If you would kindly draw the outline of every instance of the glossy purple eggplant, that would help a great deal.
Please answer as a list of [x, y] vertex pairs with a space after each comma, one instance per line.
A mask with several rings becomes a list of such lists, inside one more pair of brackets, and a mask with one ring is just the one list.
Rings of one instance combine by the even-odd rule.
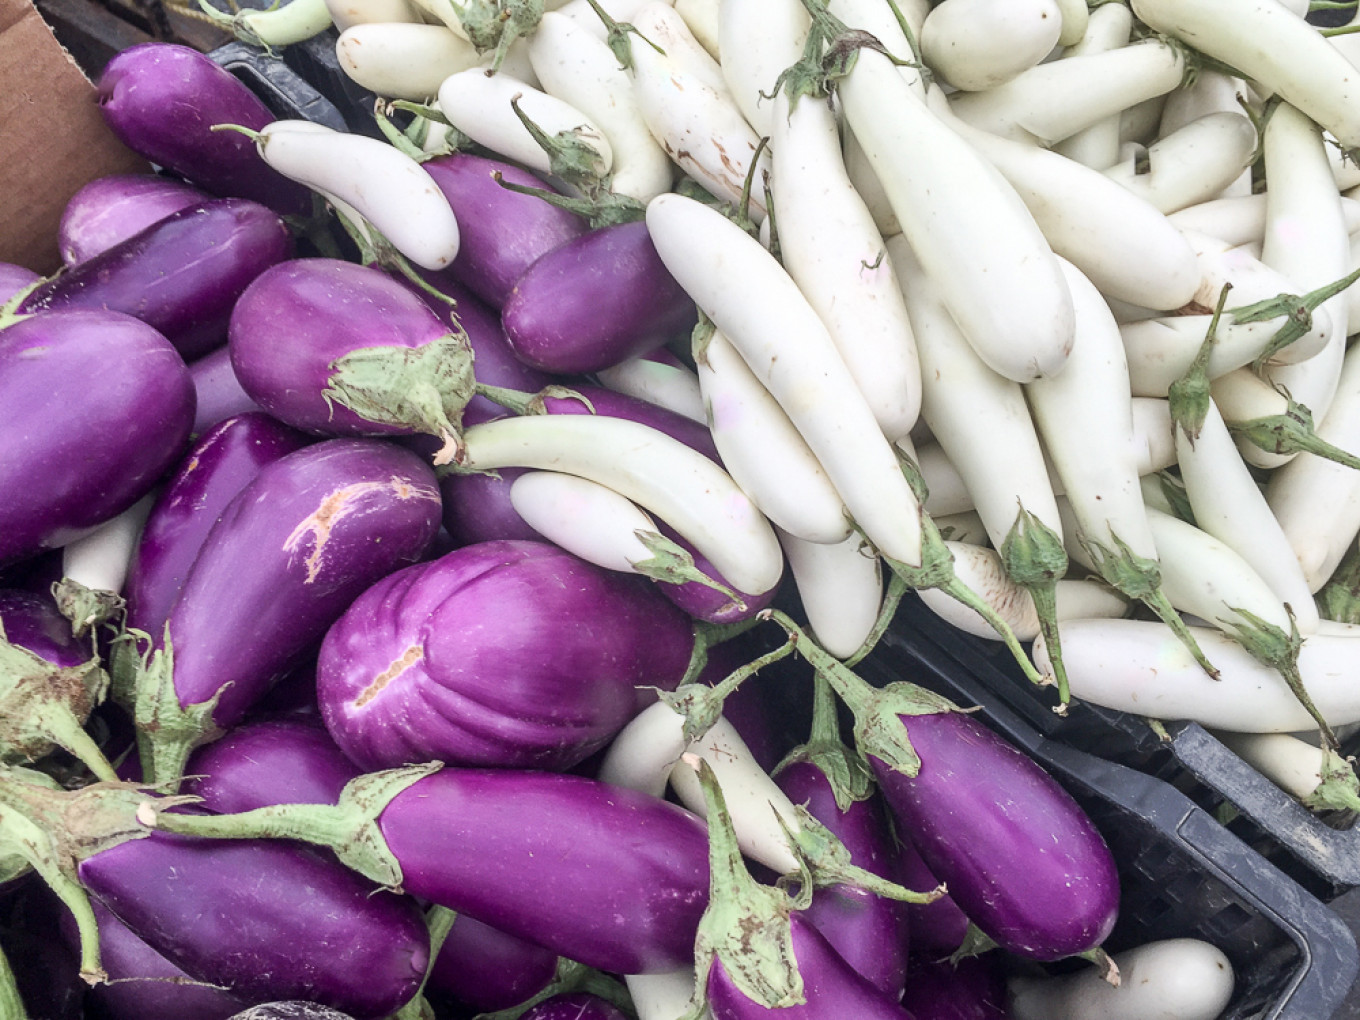
[[169, 215], [182, 209], [208, 200], [211, 196], [199, 189], [168, 177], [147, 173], [109, 175], [95, 179], [78, 190], [67, 203], [59, 225], [59, 247], [64, 263], [69, 266], [86, 260], [120, 243]]
[[[969, 919], [947, 893], [935, 901], [923, 904], [907, 903], [913, 951], [924, 955], [949, 956], [961, 946], [968, 932]], [[918, 890], [935, 888], [939, 882], [905, 833], [899, 833], [895, 866], [901, 884], [908, 888]]]
[[222, 346], [192, 362], [189, 367], [197, 398], [197, 408], [192, 432], [200, 436], [217, 423], [235, 415], [262, 410], [241, 386], [231, 364], [229, 347]]
[[174, 685], [181, 706], [201, 704], [221, 692], [213, 717], [218, 726], [232, 726], [298, 655], [316, 641], [362, 591], [392, 571], [420, 559], [438, 529], [440, 502], [432, 469], [411, 452], [378, 440], [330, 440], [297, 450], [265, 466], [229, 503], [202, 546], [168, 618]]
[[691, 962], [697, 923], [708, 899], [707, 837], [703, 821], [683, 809], [641, 793], [569, 774], [446, 768], [413, 783], [391, 800], [378, 819], [379, 829], [402, 868], [404, 889], [608, 973], [637, 974], [670, 971]]
[[1118, 915], [1119, 885], [1113, 858], [1100, 833], [1072, 797], [1034, 761], [965, 712], [937, 712], [901, 717], [922, 765], [914, 778], [891, 768], [872, 754], [868, 756], [885, 799], [901, 831], [908, 832], [925, 862], [976, 926], [1006, 950], [1031, 959], [1052, 960], [1094, 949], [1108, 936]]
[[[110, 979], [91, 990], [90, 995], [103, 1014], [114, 1020], [226, 1020], [248, 1004], [226, 989], [215, 987], [193, 978], [138, 937], [100, 902], [95, 900], [92, 904], [98, 925], [101, 961]], [[60, 924], [62, 934], [70, 948], [78, 949], [78, 936], [74, 920], [69, 911], [63, 910]]]
[[158, 637], [209, 531], [233, 498], [267, 465], [308, 444], [309, 438], [259, 411], [230, 418], [217, 424], [194, 444], [164, 488], [148, 516], [130, 565], [123, 592], [127, 605], [127, 625]]
[[414, 995], [428, 960], [428, 937], [421, 912], [409, 898], [374, 891], [373, 884], [317, 850], [280, 840], [215, 841], [155, 833], [98, 852], [78, 865], [81, 883], [140, 938], [194, 978], [226, 987], [248, 1003], [293, 998], [311, 999], [367, 1019], [386, 1016]]
[[669, 273], [656, 251], [643, 220], [593, 230], [544, 254], [517, 279], [501, 310], [505, 333], [516, 355], [527, 364], [548, 372], [570, 374], [595, 372], [656, 349], [693, 328], [696, 318], [694, 302]]
[[[895, 1001], [902, 997], [907, 967], [910, 925], [905, 903], [889, 900], [853, 886], [837, 885], [817, 890], [802, 916], [820, 932], [840, 956], [886, 996]], [[809, 761], [795, 761], [786, 766], [775, 779], [793, 803], [802, 805], [844, 843], [850, 853], [852, 863], [891, 881], [897, 881], [891, 850], [891, 837], [877, 799], [854, 801], [847, 811], [841, 811], [825, 773]], [[916, 889], [923, 892], [934, 888], [934, 883]]]
[[1006, 984], [995, 951], [976, 956], [964, 957], [956, 964], [946, 959], [912, 959], [903, 1004], [918, 1020], [1008, 1020]]
[[59, 668], [71, 668], [83, 665], [91, 658], [89, 642], [79, 642], [73, 637], [70, 623], [62, 616], [51, 598], [35, 592], [8, 589], [0, 591], [0, 623], [5, 637], [10, 643], [26, 649]]
[[327, 634], [318, 662], [317, 683], [323, 718], [336, 741], [352, 759], [369, 770], [431, 760], [464, 765], [565, 770], [604, 746], [635, 712], [637, 687], [675, 688], [685, 673], [696, 643], [691, 622], [667, 602], [646, 578], [604, 570], [544, 542], [495, 541], [459, 548], [440, 559], [393, 574], [363, 593]]
[[585, 220], [533, 196], [513, 192], [496, 183], [495, 173], [512, 184], [547, 189], [546, 183], [513, 164], [462, 153], [427, 160], [423, 165], [445, 195], [458, 218], [461, 239], [459, 252], [447, 273], [461, 282], [494, 308], [500, 310], [518, 277], [543, 254], [587, 232]]
[[[343, 787], [361, 772], [343, 753], [318, 721], [290, 718], [263, 720], [239, 726], [222, 739], [197, 750], [188, 763], [184, 792], [203, 797], [203, 805], [216, 813], [232, 813], [282, 803], [336, 804]], [[557, 953], [497, 930], [464, 914], [459, 914], [446, 938], [430, 974], [430, 987], [478, 1011], [494, 1011], [519, 1004], [546, 986], [556, 974]]]
[[184, 208], [36, 288], [19, 303], [17, 311], [24, 314], [74, 309], [106, 309], [128, 313], [156, 328], [188, 361], [226, 343], [228, 319], [239, 296], [261, 272], [292, 255], [292, 238], [282, 220], [265, 206], [243, 199], [217, 199]]
[[380, 270], [334, 259], [314, 258], [292, 260], [265, 271], [242, 295], [230, 319], [231, 362], [242, 387], [262, 408], [289, 424], [321, 435], [402, 435], [425, 432], [449, 443], [471, 392], [473, 365], [464, 340], [453, 334], [413, 291]]
[[34, 316], [0, 330], [0, 434], [10, 439], [0, 465], [0, 566], [64, 545], [131, 506], [152, 487], [184, 450], [195, 409], [192, 381], [181, 357], [157, 331], [132, 317], [113, 312], [73, 311]]
[[4, 304], [24, 289], [43, 280], [40, 275], [25, 267], [9, 263], [0, 262], [0, 304]]
[[215, 124], [235, 124], [257, 131], [276, 119], [248, 87], [206, 55], [188, 46], [151, 41], [130, 47], [113, 56], [97, 82], [97, 96], [103, 118], [113, 133], [132, 150], [215, 195], [243, 197], [263, 203], [283, 215], [307, 215], [313, 206], [310, 191], [280, 175], [259, 158], [253, 142], [239, 131], [211, 130]]
[[539, 1003], [522, 1014], [521, 1020], [626, 1020], [627, 1014], [606, 1000], [586, 992], [556, 995]]

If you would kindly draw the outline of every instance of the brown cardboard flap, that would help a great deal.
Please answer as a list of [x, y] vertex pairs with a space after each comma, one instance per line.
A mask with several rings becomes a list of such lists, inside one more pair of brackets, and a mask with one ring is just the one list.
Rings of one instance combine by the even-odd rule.
[[56, 230], [66, 202], [83, 184], [106, 174], [149, 170], [147, 163], [121, 145], [111, 134], [99, 114], [93, 86], [59, 44], [29, 0], [0, 0], [0, 95], [6, 96], [0, 115], [0, 261], [18, 263], [43, 274], [60, 267]]

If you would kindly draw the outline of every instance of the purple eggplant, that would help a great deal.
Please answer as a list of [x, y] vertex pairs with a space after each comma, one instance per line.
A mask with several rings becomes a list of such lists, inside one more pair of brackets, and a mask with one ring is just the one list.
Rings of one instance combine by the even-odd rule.
[[41, 276], [25, 267], [9, 263], [0, 262], [0, 304], [6, 303], [21, 291], [43, 280]]
[[656, 349], [692, 328], [696, 317], [694, 302], [668, 272], [656, 251], [643, 220], [593, 230], [550, 251], [533, 263], [516, 281], [502, 308], [505, 333], [516, 355], [527, 364], [548, 372], [570, 374], [595, 372]]
[[300, 997], [370, 1018], [384, 1017], [414, 996], [428, 962], [428, 937], [419, 908], [408, 898], [374, 891], [372, 883], [314, 849], [287, 842], [265, 840], [209, 841], [155, 833], [103, 850], [85, 859], [78, 867], [81, 883], [140, 938], [194, 978], [225, 987], [248, 1003]]
[[144, 691], [167, 691], [163, 676], [171, 676], [173, 692], [159, 702], [166, 719], [189, 714], [187, 735], [156, 750], [148, 773], [158, 781], [178, 779], [184, 754], [213, 727], [231, 727], [301, 653], [311, 647], [362, 591], [393, 570], [419, 560], [437, 533], [441, 505], [432, 469], [412, 452], [378, 440], [330, 440], [297, 450], [265, 466], [228, 504], [202, 546], [168, 618], [165, 641], [144, 678]]
[[77, 641], [72, 635], [70, 623], [59, 612], [53, 600], [38, 593], [18, 590], [0, 590], [0, 624], [9, 643], [26, 649], [58, 669], [70, 669], [86, 665], [91, 657], [89, 645]]
[[626, 1020], [627, 1014], [603, 998], [586, 992], [578, 992], [553, 996], [535, 1005], [522, 1014], [521, 1020]]
[[[931, 903], [907, 903], [913, 951], [925, 955], [947, 956], [959, 949], [968, 933], [969, 919], [947, 893]], [[901, 884], [910, 889], [928, 889], [940, 884], [906, 834], [902, 833], [898, 843], [895, 866]]]
[[463, 547], [434, 562], [414, 566], [389, 577], [360, 596], [326, 636], [318, 662], [318, 692], [326, 725], [347, 755], [368, 769], [434, 759], [456, 764], [565, 770], [601, 748], [637, 711], [636, 687], [675, 688], [685, 673], [696, 643], [692, 624], [640, 576], [605, 571], [545, 542], [498, 541]]
[[34, 316], [0, 330], [0, 434], [13, 440], [0, 465], [0, 566], [65, 544], [126, 509], [145, 494], [183, 451], [195, 410], [192, 381], [181, 357], [153, 327], [116, 312], [72, 311]]
[[362, 776], [349, 786], [339, 806], [295, 805], [268, 809], [267, 821], [250, 815], [194, 817], [175, 813], [156, 813], [155, 828], [238, 839], [285, 828], [291, 837], [334, 848], [364, 874], [400, 886], [414, 896], [470, 916], [596, 969], [625, 975], [672, 971], [692, 960], [697, 923], [707, 900], [708, 864], [704, 822], [686, 810], [645, 794], [570, 774], [422, 766]]
[[[98, 900], [92, 903], [98, 925], [101, 960], [110, 980], [97, 986], [89, 993], [103, 1013], [114, 1020], [225, 1020], [248, 1005], [240, 997], [225, 989], [194, 979], [136, 935]], [[61, 932], [72, 949], [79, 945], [74, 917], [69, 911], [62, 911]]]
[[248, 198], [266, 205], [283, 215], [306, 215], [312, 208], [311, 192], [280, 175], [259, 158], [254, 143], [241, 132], [213, 129], [214, 125], [234, 124], [258, 131], [276, 119], [248, 87], [206, 55], [187, 46], [150, 41], [116, 53], [99, 78], [97, 90], [101, 114], [113, 133], [129, 148], [216, 196]]
[[238, 414], [262, 410], [242, 388], [231, 364], [229, 347], [223, 346], [192, 362], [189, 366], [197, 397], [197, 409], [192, 431], [199, 436], [219, 422]]
[[903, 1005], [913, 1013], [917, 1020], [1008, 1020], [1006, 984], [995, 952], [962, 958], [956, 964], [946, 959], [912, 959]]
[[872, 752], [868, 755], [884, 796], [900, 829], [909, 833], [920, 855], [974, 924], [1002, 948], [1033, 960], [1052, 960], [1093, 950], [1109, 935], [1118, 914], [1119, 883], [1112, 855], [1097, 829], [1071, 796], [1032, 760], [970, 715], [952, 710], [901, 717], [921, 766], [915, 777], [894, 769]]
[[[889, 900], [854, 886], [838, 885], [817, 890], [803, 916], [844, 960], [888, 998], [900, 1000], [905, 985], [909, 940], [909, 915], [904, 902]], [[818, 766], [806, 760], [792, 762], [779, 773], [776, 781], [793, 803], [802, 805], [837, 836], [850, 852], [852, 863], [891, 881], [899, 880], [892, 867], [891, 841], [879, 804], [874, 799], [853, 801], [845, 812], [840, 809], [826, 775]], [[935, 883], [917, 888], [919, 892], [934, 888]]]
[[447, 198], [459, 221], [461, 239], [459, 252], [447, 273], [467, 286], [493, 308], [501, 309], [516, 280], [538, 257], [585, 233], [589, 227], [583, 219], [536, 197], [510, 191], [496, 182], [497, 173], [510, 183], [530, 187], [547, 188], [543, 182], [526, 171], [511, 164], [462, 153], [431, 159], [423, 164]]
[[451, 456], [459, 418], [473, 390], [473, 362], [465, 337], [452, 333], [413, 291], [379, 270], [333, 259], [313, 258], [288, 261], [264, 272], [242, 295], [231, 317], [229, 342], [233, 367], [243, 388], [260, 406], [288, 424], [323, 435], [399, 435], [420, 432], [439, 437], [446, 446], [435, 458], [437, 464]]
[[173, 213], [209, 199], [209, 195], [195, 187], [167, 177], [148, 173], [144, 174], [117, 174], [100, 177], [82, 187], [67, 203], [59, 225], [59, 246], [63, 260], [69, 266], [86, 260], [118, 244]]
[[127, 605], [127, 625], [158, 637], [210, 529], [235, 495], [258, 474], [263, 467], [308, 444], [309, 438], [258, 411], [221, 421], [194, 444], [158, 498], [144, 526], [128, 572], [124, 593]]
[[247, 286], [262, 272], [292, 255], [292, 238], [282, 220], [265, 206], [243, 199], [218, 199], [184, 208], [36, 288], [16, 308], [21, 314], [78, 309], [106, 309], [128, 313], [158, 329], [187, 360], [198, 357], [226, 342], [228, 321], [235, 303]]
[[[188, 763], [185, 791], [203, 798], [203, 805], [216, 813], [234, 813], [282, 803], [336, 804], [343, 788], [361, 772], [343, 753], [318, 722], [295, 719], [273, 719], [244, 724], [218, 741], [199, 749]], [[516, 1006], [546, 986], [556, 974], [557, 953], [500, 931], [464, 914], [457, 915], [430, 973], [430, 987], [482, 1012]]]

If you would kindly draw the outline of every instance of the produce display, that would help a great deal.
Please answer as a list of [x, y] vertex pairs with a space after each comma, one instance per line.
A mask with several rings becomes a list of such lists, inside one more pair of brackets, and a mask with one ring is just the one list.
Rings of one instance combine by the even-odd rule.
[[[1348, 738], [1360, 720], [1360, 361], [1346, 349], [1360, 274], [1360, 123], [1353, 44], [1281, 0], [547, 0], [294, 0], [274, 9], [213, 16], [265, 50], [325, 39], [354, 85], [375, 94], [371, 135], [279, 116], [207, 54], [173, 42], [149, 42], [117, 53], [96, 85], [105, 123], [157, 173], [99, 178], [72, 197], [60, 224], [61, 272], [0, 271], [0, 677], [0, 1019], [303, 1020], [894, 1018], [898, 1020], [1249, 1020], [1265, 995], [1230, 927], [1135, 919], [1151, 865], [1130, 859], [1104, 784], [1038, 748], [1038, 737], [900, 652], [906, 608], [1002, 648], [1028, 699], [1065, 718], [1089, 705], [1165, 725], [1198, 722], [1303, 810], [1360, 811]], [[46, 932], [54, 947], [40, 968], [4, 940], [10, 922]]]

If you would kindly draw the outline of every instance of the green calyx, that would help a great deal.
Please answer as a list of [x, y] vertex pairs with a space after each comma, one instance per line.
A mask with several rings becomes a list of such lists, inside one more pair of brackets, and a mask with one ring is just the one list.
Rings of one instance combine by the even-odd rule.
[[996, 942], [970, 921], [966, 930], [962, 941], [949, 957], [951, 963], [956, 964], [964, 959], [980, 955], [998, 947]]
[[1021, 504], [1016, 519], [1003, 541], [999, 551], [1005, 573], [1014, 582], [1027, 590], [1033, 602], [1058, 689], [1060, 710], [1070, 701], [1068, 678], [1063, 664], [1057, 616], [1056, 597], [1057, 582], [1068, 572], [1068, 558], [1061, 539], [1056, 532]]
[[631, 24], [618, 22], [607, 13], [597, 0], [586, 0], [606, 29], [606, 41], [618, 62], [621, 69], [632, 70], [634, 66], [629, 35], [634, 35], [648, 45], [659, 54], [665, 55], [665, 51], [655, 43], [645, 37]]
[[1320, 782], [1313, 792], [1302, 801], [1305, 806], [1315, 811], [1342, 810], [1360, 813], [1360, 779], [1357, 775], [1351, 761], [1343, 757], [1334, 749], [1324, 746], [1321, 750], [1322, 762], [1319, 770]]
[[473, 389], [475, 394], [483, 397], [505, 408], [518, 416], [547, 414], [546, 399], [576, 399], [592, 414], [596, 413], [593, 403], [579, 391], [563, 385], [551, 384], [534, 393], [479, 383], [475, 383]]
[[631, 564], [638, 573], [664, 583], [677, 584], [696, 582], [717, 592], [729, 599], [729, 607], [742, 613], [749, 607], [739, 593], [702, 571], [697, 567], [691, 554], [676, 543], [659, 532], [637, 529], [635, 535], [651, 554], [648, 558], [636, 561]]
[[1170, 384], [1168, 392], [1173, 429], [1184, 433], [1192, 448], [1200, 434], [1212, 403], [1208, 366], [1211, 353], [1217, 338], [1217, 329], [1231, 285], [1227, 284], [1222, 289], [1204, 339], [1191, 364], [1182, 376]]
[[335, 805], [307, 804], [275, 805], [236, 814], [218, 815], [184, 815], [164, 813], [164, 801], [142, 800], [137, 817], [146, 828], [208, 838], [242, 838], [294, 839], [329, 848], [343, 864], [394, 892], [401, 892], [402, 872], [399, 862], [387, 847], [376, 820], [395, 797], [420, 780], [442, 768], [442, 763], [434, 762], [361, 775], [346, 785]]
[[612, 178], [606, 177], [585, 181], [577, 185], [582, 197], [567, 196], [549, 189], [513, 183], [505, 180], [500, 171], [493, 171], [493, 179], [506, 190], [535, 197], [581, 217], [594, 229], [641, 220], [645, 215], [645, 205], [635, 198], [610, 191], [608, 186]]
[[593, 143], [585, 138], [578, 127], [549, 135], [524, 113], [516, 97], [511, 99], [512, 110], [534, 140], [548, 157], [550, 174], [589, 194], [599, 191], [607, 176], [607, 170], [600, 152]]
[[52, 585], [52, 593], [59, 611], [71, 622], [73, 635], [79, 639], [100, 625], [120, 617], [125, 607], [124, 599], [115, 592], [101, 589], [93, 589], [69, 577], [65, 577]]
[[[895, 901], [928, 905], [947, 893], [943, 884], [926, 891], [911, 890], [853, 864], [849, 852], [841, 841], [803, 807], [795, 806], [800, 828], [797, 833], [792, 833], [780, 817], [780, 822], [801, 863], [803, 874], [810, 877], [813, 888], [822, 888], [837, 885], [849, 885]], [[810, 899], [810, 889], [804, 888], [804, 893]]]
[[1311, 329], [1313, 324], [1312, 314], [1320, 305], [1341, 293], [1360, 279], [1360, 268], [1343, 277], [1303, 295], [1284, 294], [1237, 308], [1232, 311], [1233, 320], [1238, 323], [1261, 322], [1283, 317], [1285, 321], [1253, 362], [1253, 367], [1259, 374], [1279, 351], [1294, 343]]
[[101, 749], [83, 728], [90, 713], [104, 700], [110, 681], [97, 656], [75, 667], [58, 667], [25, 648], [8, 642], [0, 625], [0, 759], [10, 764], [42, 758], [56, 747], [64, 748], [82, 762], [99, 780], [116, 781], [117, 776]]
[[865, 761], [841, 740], [835, 694], [827, 680], [821, 673], [814, 676], [814, 698], [811, 731], [807, 742], [791, 750], [772, 772], [775, 777], [790, 764], [806, 762], [818, 768], [826, 778], [840, 811], [847, 812], [855, 802], [867, 800], [874, 792], [873, 772]]
[[[209, 701], [183, 706], [173, 683], [174, 660], [173, 646], [167, 625], [164, 632], [163, 646], [140, 659], [130, 656], [118, 664], [116, 686], [122, 696], [127, 696], [129, 683], [143, 779], [171, 792], [177, 789], [188, 757], [195, 748], [220, 736], [223, 732], [212, 717], [224, 686]], [[125, 668], [131, 673], [130, 677], [121, 674]]]
[[681, 760], [697, 770], [705, 798], [710, 850], [710, 902], [700, 922], [695, 945], [696, 967], [695, 1001], [690, 1016], [701, 1015], [709, 973], [716, 959], [723, 966], [729, 978], [748, 998], [770, 1010], [805, 1004], [806, 995], [793, 950], [789, 898], [782, 890], [755, 882], [745, 867], [721, 789], [707, 762], [688, 754]]
[[537, 26], [544, 12], [543, 0], [460, 0], [453, 5], [458, 17], [470, 40], [479, 53], [493, 52], [490, 69], [493, 73], [499, 70], [510, 45], [518, 38], [529, 35]]
[[1240, 437], [1266, 452], [1288, 456], [1303, 453], [1309, 453], [1360, 471], [1360, 458], [1328, 442], [1317, 435], [1311, 410], [1306, 406], [1295, 401], [1285, 393], [1288, 404], [1285, 413], [1235, 422], [1226, 422], [1230, 432], [1236, 437]]
[[615, 979], [583, 964], [566, 958], [559, 958], [554, 977], [545, 987], [523, 1002], [515, 1006], [493, 1012], [477, 1014], [472, 1020], [516, 1020], [538, 1004], [553, 997], [577, 992], [585, 992], [606, 1000], [628, 1014], [633, 1015], [632, 1002], [627, 989]]
[[356, 349], [332, 362], [324, 397], [328, 404], [340, 404], [362, 418], [379, 425], [404, 427], [440, 438], [444, 444], [433, 460], [441, 465], [461, 458], [461, 414], [475, 391], [472, 351], [464, 332], [446, 334], [418, 347], [381, 346]]
[[1353, 545], [1327, 582], [1315, 597], [1320, 615], [1325, 619], [1347, 623], [1360, 623], [1360, 546]]
[[1290, 624], [1290, 633], [1247, 610], [1234, 607], [1232, 611], [1240, 618], [1221, 622], [1230, 631], [1235, 640], [1258, 661], [1280, 673], [1296, 698], [1318, 725], [1327, 747], [1335, 751], [1340, 742], [1306, 690], [1298, 665], [1298, 659], [1302, 646], [1302, 640], [1292, 611], [1286, 606]]
[[1146, 605], [1165, 623], [1169, 626], [1205, 672], [1214, 680], [1219, 679], [1219, 671], [1210, 663], [1187, 626], [1169, 602], [1161, 588], [1160, 567], [1156, 560], [1138, 555], [1117, 535], [1112, 535], [1114, 550], [1081, 534], [1079, 538], [1099, 575], [1119, 592]]
[[[682, 733], [687, 744], [699, 738], [714, 726], [721, 714], [725, 699], [747, 679], [766, 666], [786, 657], [794, 651], [795, 643], [792, 639], [735, 670], [712, 687], [691, 681], [701, 672], [706, 659], [707, 649], [714, 643], [701, 632], [696, 641], [696, 651], [702, 646], [704, 659], [692, 663], [684, 682], [672, 692], [658, 691], [658, 698], [684, 719]], [[747, 624], [736, 625], [744, 628]]]

